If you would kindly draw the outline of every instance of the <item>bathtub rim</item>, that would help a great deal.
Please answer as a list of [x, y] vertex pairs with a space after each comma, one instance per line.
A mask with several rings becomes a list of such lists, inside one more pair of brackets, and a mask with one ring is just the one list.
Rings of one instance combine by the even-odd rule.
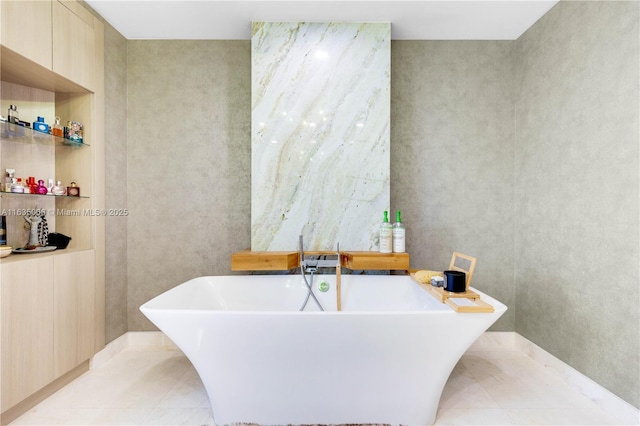
[[[417, 287], [436, 302], [441, 302], [438, 306], [446, 309], [428, 310], [418, 310], [414, 309], [406, 310], [341, 310], [309, 311], [287, 310], [215, 309], [205, 309], [201, 308], [195, 309], [187, 308], [149, 307], [160, 298], [168, 297], [167, 293], [175, 291], [181, 286], [189, 284], [195, 281], [205, 281], [211, 278], [232, 278], [257, 277], [288, 277], [285, 275], [269, 274], [271, 275], [211, 275], [196, 277], [181, 283], [159, 294], [140, 305], [138, 309], [144, 314], [145, 310], [150, 311], [166, 311], [186, 313], [206, 313], [219, 315], [224, 314], [236, 314], [289, 315], [294, 314], [303, 315], [327, 315], [331, 314], [350, 315], [401, 315], [405, 314], [422, 315], [434, 315], [438, 314], [443, 315], [455, 314], [466, 315], [480, 315], [489, 316], [503, 313], [508, 310], [507, 306], [493, 297], [474, 287], [468, 287], [480, 296], [481, 300], [489, 304], [494, 308], [494, 312], [457, 312], [450, 306], [440, 301], [423, 286], [427, 284], [421, 284], [411, 279], [409, 275], [371, 275], [372, 278], [397, 277], [407, 278], [408, 282]], [[324, 276], [335, 277], [335, 275], [327, 274], [318, 274], [317, 279]], [[365, 275], [354, 275], [358, 277], [368, 277]]]

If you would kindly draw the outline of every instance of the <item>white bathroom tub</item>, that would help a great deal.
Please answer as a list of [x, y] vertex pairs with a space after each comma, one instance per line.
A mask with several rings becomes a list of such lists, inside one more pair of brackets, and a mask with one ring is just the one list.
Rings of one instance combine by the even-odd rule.
[[[216, 424], [248, 423], [264, 425], [289, 424], [384, 424], [429, 425], [434, 422], [441, 394], [452, 369], [469, 346], [507, 310], [504, 304], [476, 290], [484, 301], [494, 306], [494, 313], [457, 313], [431, 296], [408, 276], [366, 275], [342, 275], [342, 311], [336, 312], [335, 275], [316, 275], [313, 280], [314, 292], [327, 311], [321, 313], [310, 298], [305, 312], [298, 311], [306, 295], [306, 287], [300, 275], [202, 276], [186, 282], [154, 298], [140, 307], [141, 311], [185, 353], [199, 374], [208, 394]], [[330, 290], [325, 293], [318, 292], [318, 284], [323, 281], [330, 284]]]

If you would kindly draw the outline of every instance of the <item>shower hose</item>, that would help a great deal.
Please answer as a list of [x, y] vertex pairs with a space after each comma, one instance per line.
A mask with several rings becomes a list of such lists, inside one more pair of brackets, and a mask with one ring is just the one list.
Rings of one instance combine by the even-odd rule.
[[312, 296], [315, 302], [322, 312], [324, 310], [323, 306], [320, 303], [316, 296], [313, 292], [313, 284], [314, 270], [310, 271], [310, 282], [306, 277], [305, 271], [303, 266], [301, 266], [301, 274], [307, 287], [307, 294], [303, 303], [299, 310], [300, 311], [304, 310], [309, 300], [309, 297]]

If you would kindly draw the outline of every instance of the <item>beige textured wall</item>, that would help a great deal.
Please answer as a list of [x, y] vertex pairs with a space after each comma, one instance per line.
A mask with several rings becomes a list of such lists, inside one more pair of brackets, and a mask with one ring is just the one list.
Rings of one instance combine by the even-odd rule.
[[[127, 40], [108, 24], [105, 27], [105, 108], [106, 174], [105, 203], [107, 208], [127, 208], [127, 194], [126, 190], [127, 172], [127, 74]], [[106, 318], [105, 340], [109, 342], [128, 331], [127, 316], [127, 235], [127, 217], [105, 217], [106, 272], [105, 278], [106, 294], [105, 306]]]
[[250, 176], [251, 166], [250, 143], [250, 41], [128, 41], [128, 74], [127, 147], [128, 173], [126, 181], [127, 202], [130, 213], [127, 223], [127, 238], [128, 324], [130, 330], [149, 330], [154, 328], [138, 310], [140, 305], [164, 291], [193, 277], [229, 274], [231, 253], [250, 247]]
[[391, 137], [391, 203], [393, 210], [401, 210], [407, 227], [407, 250], [411, 255], [412, 268], [447, 269], [453, 250], [478, 258], [472, 285], [501, 300], [510, 308], [494, 326], [492, 330], [514, 330], [515, 303], [513, 241], [513, 97], [512, 42], [495, 41], [393, 41], [392, 46]]
[[639, 227], [639, 79], [639, 2], [561, 2], [516, 42], [517, 123], [515, 155], [516, 281], [516, 331], [640, 408]]

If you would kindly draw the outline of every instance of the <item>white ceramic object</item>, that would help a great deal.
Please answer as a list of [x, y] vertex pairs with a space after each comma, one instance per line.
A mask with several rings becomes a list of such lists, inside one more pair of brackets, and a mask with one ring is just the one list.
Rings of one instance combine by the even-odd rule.
[[0, 246], [0, 258], [2, 258], [6, 257], [12, 253], [12, 247], [10, 246]]
[[[342, 275], [342, 311], [336, 312], [335, 275], [314, 276], [313, 284], [316, 295], [327, 311], [321, 313], [311, 299], [307, 305], [308, 311], [298, 312], [306, 295], [305, 285], [300, 275], [199, 277], [177, 286], [142, 305], [140, 310], [173, 341], [191, 361], [198, 372], [208, 393], [216, 424], [248, 423], [261, 424], [396, 424], [429, 425], [434, 422], [442, 390], [453, 368], [470, 345], [507, 310], [504, 304], [476, 290], [486, 302], [494, 306], [495, 313], [458, 314], [435, 299], [407, 276]], [[329, 283], [330, 290], [323, 294], [316, 289], [322, 281]]]

